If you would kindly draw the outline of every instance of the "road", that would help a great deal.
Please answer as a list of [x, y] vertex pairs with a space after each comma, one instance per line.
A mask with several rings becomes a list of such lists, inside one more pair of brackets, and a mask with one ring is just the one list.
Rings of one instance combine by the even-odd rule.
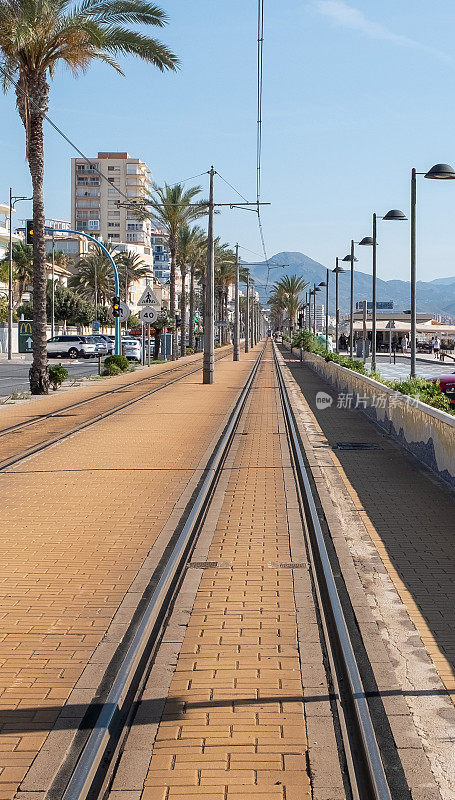
[[[10, 395], [14, 392], [29, 391], [29, 385], [28, 374], [31, 362], [27, 361], [20, 363], [9, 363], [6, 361], [0, 361], [0, 397], [5, 397]], [[97, 359], [83, 359], [79, 360], [57, 359], [52, 359], [49, 364], [61, 364], [68, 370], [70, 379], [78, 377], [94, 375], [98, 374], [98, 363]]]
[[[402, 357], [397, 357], [395, 364], [389, 362], [389, 356], [377, 356], [377, 367], [382, 377], [387, 380], [394, 380], [409, 377], [410, 367], [410, 360]], [[455, 364], [453, 361], [441, 363], [435, 360], [431, 361], [426, 362], [420, 361], [416, 361], [416, 373], [418, 377], [430, 378], [448, 374], [455, 372]]]

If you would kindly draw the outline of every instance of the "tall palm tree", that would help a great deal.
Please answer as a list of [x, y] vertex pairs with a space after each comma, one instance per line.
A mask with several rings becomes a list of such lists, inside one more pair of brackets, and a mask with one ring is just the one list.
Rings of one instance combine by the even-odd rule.
[[86, 300], [104, 305], [109, 301], [113, 294], [113, 289], [114, 285], [113, 280], [112, 266], [103, 253], [92, 253], [80, 259], [76, 265], [76, 271], [67, 284], [72, 288], [82, 297]]
[[119, 273], [121, 286], [124, 286], [125, 302], [128, 304], [129, 289], [131, 284], [140, 279], [145, 277], [152, 276], [153, 272], [152, 268], [146, 264], [139, 254], [130, 250], [118, 254], [115, 258], [116, 263]]
[[[179, 232], [186, 225], [207, 213], [207, 201], [201, 201], [193, 205], [192, 201], [201, 191], [201, 187], [195, 186], [185, 190], [183, 184], [176, 184], [172, 186], [165, 183], [164, 187], [154, 184], [152, 193], [145, 199], [145, 203], [150, 209], [148, 216], [164, 230], [167, 236], [170, 255], [170, 316], [175, 322], [176, 310], [176, 293], [175, 289], [176, 273], [176, 260]], [[174, 322], [173, 335], [173, 351], [172, 356], [173, 360], [178, 359], [178, 342], [177, 329]]]
[[279, 281], [274, 284], [275, 301], [287, 311], [289, 319], [289, 332], [291, 336], [295, 325], [295, 320], [300, 304], [300, 294], [308, 284], [303, 277], [299, 277], [295, 274], [291, 276], [284, 275]]
[[181, 316], [181, 356], [186, 355], [186, 279], [189, 267], [190, 275], [189, 300], [189, 347], [194, 349], [195, 345], [194, 328], [194, 288], [195, 272], [206, 259], [206, 236], [200, 227], [195, 225], [191, 228], [185, 224], [179, 231], [176, 260], [181, 272], [182, 288], [180, 308]]
[[[15, 292], [14, 307], [20, 305], [24, 291], [26, 285], [31, 283], [33, 279], [33, 247], [22, 241], [13, 243], [12, 249], [13, 273], [13, 279], [15, 283]], [[6, 276], [8, 275], [9, 253], [8, 250], [6, 257], [2, 260], [2, 264], [6, 271]]]
[[235, 263], [235, 255], [227, 243], [221, 244], [218, 238], [214, 246], [215, 256], [215, 282], [218, 300], [218, 315], [221, 322], [226, 323], [221, 326], [221, 341], [224, 345], [227, 342], [227, 303], [229, 287], [235, 280], [235, 274], [236, 270]]
[[176, 56], [165, 46], [158, 41], [131, 29], [131, 25], [149, 25], [161, 27], [166, 23], [166, 17], [162, 10], [144, 0], [82, 0], [76, 7], [68, 0], [0, 0], [0, 63], [3, 73], [5, 91], [12, 83], [16, 88], [16, 101], [18, 112], [26, 131], [26, 151], [33, 187], [34, 262], [33, 290], [34, 302], [33, 331], [33, 361], [30, 371], [30, 386], [32, 394], [48, 394], [49, 382], [46, 349], [46, 260], [44, 228], [45, 220], [43, 193], [44, 159], [43, 138], [43, 122], [48, 109], [50, 85], [48, 79], [54, 77], [58, 63], [63, 62], [76, 74], [87, 69], [93, 60], [101, 60], [123, 74], [114, 56], [129, 54], [135, 55], [162, 70], [176, 70], [178, 63]]

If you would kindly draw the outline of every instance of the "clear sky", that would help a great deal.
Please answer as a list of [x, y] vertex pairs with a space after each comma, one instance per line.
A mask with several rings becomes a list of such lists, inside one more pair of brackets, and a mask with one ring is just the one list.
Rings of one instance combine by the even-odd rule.
[[[327, 265], [348, 252], [349, 241], [370, 234], [372, 211], [382, 214], [395, 207], [409, 214], [409, 182], [411, 166], [423, 172], [439, 161], [455, 164], [455, 56], [453, 46], [455, 10], [454, 0], [380, 0], [265, 0], [263, 176], [262, 198], [273, 204], [262, 212], [268, 255], [284, 250], [298, 250]], [[59, 70], [52, 87], [51, 116], [89, 157], [101, 150], [124, 150], [147, 161], [156, 180], [174, 182], [207, 170], [211, 164], [246, 196], [255, 200], [256, 88], [256, 0], [157, 0], [169, 15], [169, 26], [156, 34], [180, 56], [183, 68], [177, 74], [165, 75], [133, 59], [125, 60], [126, 78], [99, 64], [76, 80], [65, 70]], [[418, 178], [418, 278], [423, 280], [454, 275], [455, 182], [432, 182]], [[6, 202], [10, 183], [16, 194], [29, 194], [30, 182], [24, 158], [24, 135], [11, 94], [0, 97], [0, 202]], [[46, 216], [70, 218], [69, 160], [75, 153], [53, 130], [46, 125]], [[380, 223], [378, 266], [380, 277], [407, 279], [409, 270], [409, 223]], [[255, 214], [244, 211], [228, 211], [216, 218], [216, 229], [223, 239], [261, 253]], [[217, 198], [223, 203], [237, 197], [218, 179]], [[359, 251], [359, 270], [370, 271], [371, 249]], [[16, 218], [28, 215], [25, 203]]]

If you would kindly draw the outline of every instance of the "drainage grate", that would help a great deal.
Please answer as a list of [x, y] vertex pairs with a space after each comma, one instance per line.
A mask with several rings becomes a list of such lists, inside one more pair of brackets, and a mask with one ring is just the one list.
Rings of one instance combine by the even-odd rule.
[[308, 568], [307, 563], [303, 562], [269, 562], [268, 567], [275, 569], [293, 569]]
[[228, 562], [223, 562], [208, 561], [204, 562], [191, 562], [188, 564], [188, 568], [201, 569], [212, 569], [231, 568], [232, 564]]
[[379, 445], [380, 444], [368, 442], [337, 442], [337, 449], [342, 450], [377, 450], [381, 449]]

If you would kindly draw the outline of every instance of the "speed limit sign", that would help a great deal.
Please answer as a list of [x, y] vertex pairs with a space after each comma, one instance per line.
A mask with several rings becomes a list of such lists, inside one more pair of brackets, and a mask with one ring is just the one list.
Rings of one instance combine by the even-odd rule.
[[146, 307], [141, 309], [139, 313], [139, 318], [145, 323], [149, 324], [153, 324], [156, 320], [158, 316], [158, 311], [154, 308], [150, 307]]

